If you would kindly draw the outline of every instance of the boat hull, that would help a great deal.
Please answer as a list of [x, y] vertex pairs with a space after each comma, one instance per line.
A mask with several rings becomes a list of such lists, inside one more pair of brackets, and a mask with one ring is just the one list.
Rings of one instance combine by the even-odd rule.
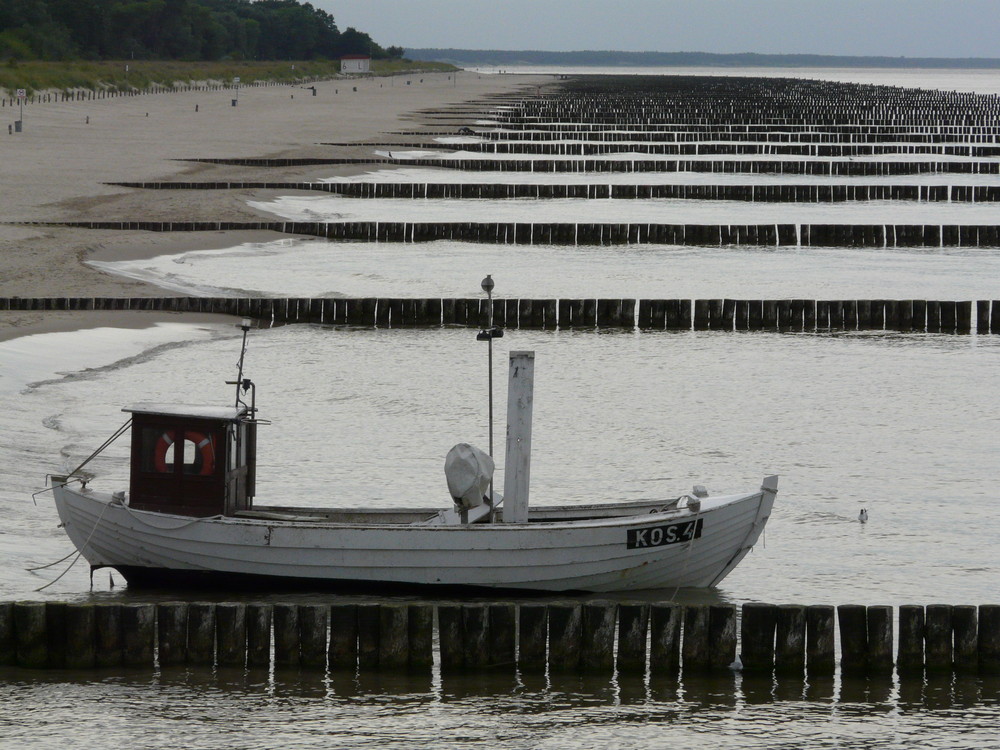
[[520, 524], [497, 523], [442, 525], [394, 523], [360, 523], [218, 517], [201, 519], [133, 509], [109, 495], [63, 485], [55, 487], [55, 503], [68, 535], [92, 567], [114, 567], [134, 586], [179, 587], [205, 586], [271, 589], [303, 588], [366, 591], [423, 587], [546, 592], [607, 592], [718, 585], [758, 540], [771, 511], [776, 491], [766, 483], [760, 492], [704, 499], [697, 512], [689, 508], [658, 509], [651, 503], [617, 504], [607, 517], [554, 520], [540, 511], [538, 520]]

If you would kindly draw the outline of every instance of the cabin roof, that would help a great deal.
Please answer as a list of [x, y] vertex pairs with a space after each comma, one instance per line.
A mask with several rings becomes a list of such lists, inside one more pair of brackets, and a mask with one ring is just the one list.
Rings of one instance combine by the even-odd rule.
[[188, 417], [226, 421], [236, 421], [247, 415], [248, 411], [245, 406], [236, 407], [232, 406], [207, 406], [142, 402], [126, 407], [121, 411], [137, 414], [143, 414], [178, 417]]

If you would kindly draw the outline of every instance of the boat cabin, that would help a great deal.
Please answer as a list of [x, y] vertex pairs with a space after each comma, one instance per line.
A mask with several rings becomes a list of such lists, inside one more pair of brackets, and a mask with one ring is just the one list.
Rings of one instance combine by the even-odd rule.
[[251, 509], [255, 480], [256, 424], [247, 407], [199, 407], [141, 403], [122, 410], [132, 414], [132, 431], [129, 506], [137, 509], [198, 517], [233, 514]]

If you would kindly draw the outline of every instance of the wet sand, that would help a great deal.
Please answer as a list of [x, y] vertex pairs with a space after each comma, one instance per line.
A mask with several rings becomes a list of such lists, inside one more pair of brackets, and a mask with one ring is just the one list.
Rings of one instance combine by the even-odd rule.
[[[315, 94], [296, 85], [240, 89], [238, 107], [231, 106], [232, 91], [174, 93], [91, 101], [38, 104], [25, 108], [23, 133], [0, 137], [0, 166], [5, 196], [0, 205], [0, 296], [159, 296], [166, 292], [147, 283], [116, 277], [85, 265], [85, 261], [143, 257], [277, 239], [269, 232], [214, 232], [166, 234], [23, 226], [7, 222], [42, 221], [258, 221], [264, 214], [246, 205], [248, 200], [267, 198], [267, 191], [149, 191], [106, 185], [113, 181], [301, 181], [358, 172], [358, 167], [255, 168], [187, 162], [189, 158], [281, 157], [358, 157], [371, 155], [370, 146], [332, 147], [321, 143], [423, 139], [418, 136], [387, 136], [393, 130], [447, 130], [458, 125], [420, 115], [420, 111], [475, 101], [490, 94], [516, 91], [551, 79], [534, 76], [490, 76], [461, 71], [454, 80], [442, 73], [319, 82]], [[0, 341], [13, 335], [4, 329], [69, 324], [88, 326], [89, 313], [0, 313]]]

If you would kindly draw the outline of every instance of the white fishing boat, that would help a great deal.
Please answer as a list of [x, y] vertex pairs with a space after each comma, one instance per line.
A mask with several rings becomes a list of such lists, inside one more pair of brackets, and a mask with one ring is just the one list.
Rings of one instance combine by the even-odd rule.
[[280, 504], [260, 504], [255, 496], [256, 432], [258, 425], [252, 382], [242, 378], [242, 356], [235, 406], [205, 407], [145, 403], [130, 406], [131, 464], [128, 490], [102, 493], [74, 474], [52, 477], [55, 503], [65, 531], [92, 568], [115, 567], [132, 586], [182, 587], [333, 588], [368, 591], [378, 588], [436, 587], [547, 592], [610, 592], [717, 585], [749, 552], [762, 533], [777, 493], [777, 476], [766, 477], [759, 489], [712, 497], [699, 486], [676, 497], [634, 502], [599, 502], [577, 506], [528, 507], [534, 352], [511, 352], [504, 493], [493, 492], [491, 456], [462, 443], [445, 460], [449, 497], [439, 507], [387, 509], [301, 507], [293, 498], [276, 498]]

